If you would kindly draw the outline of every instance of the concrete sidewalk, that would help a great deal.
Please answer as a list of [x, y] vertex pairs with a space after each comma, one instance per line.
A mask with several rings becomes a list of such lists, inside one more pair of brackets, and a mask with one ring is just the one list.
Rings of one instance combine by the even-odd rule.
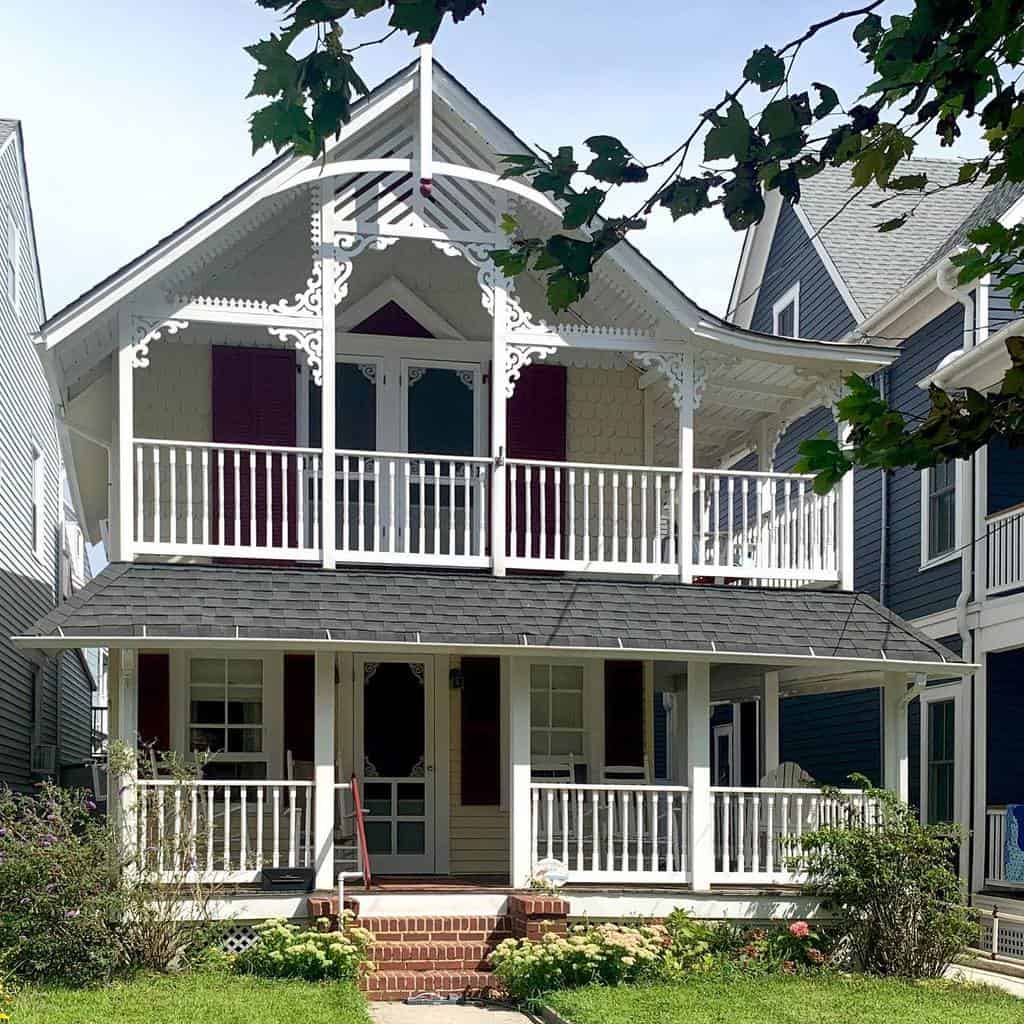
[[410, 1005], [392, 1002], [370, 1002], [370, 1014], [375, 1024], [528, 1024], [530, 1018], [515, 1011], [483, 1004]]

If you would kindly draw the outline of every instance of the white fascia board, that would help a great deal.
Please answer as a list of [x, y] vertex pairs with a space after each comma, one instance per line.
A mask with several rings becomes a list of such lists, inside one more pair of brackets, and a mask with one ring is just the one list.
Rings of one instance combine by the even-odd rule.
[[740, 327], [749, 328], [752, 320], [782, 206], [782, 197], [776, 189], [767, 196], [765, 213], [760, 222], [748, 228], [744, 241], [731, 292], [725, 318]]
[[127, 649], [150, 649], [289, 650], [390, 652], [396, 655], [452, 654], [471, 655], [499, 655], [531, 658], [558, 657], [573, 658], [590, 657], [614, 660], [690, 661], [712, 664], [750, 664], [777, 668], [821, 665], [839, 669], [862, 671], [910, 672], [938, 678], [947, 678], [952, 674], [968, 674], [979, 669], [979, 665], [950, 662], [925, 662], [888, 659], [880, 650], [878, 658], [824, 656], [813, 653], [802, 655], [767, 653], [732, 652], [727, 650], [564, 646], [532, 644], [471, 644], [296, 638], [256, 638], [224, 636], [113, 635], [14, 636], [13, 643], [21, 650], [51, 652], [73, 648], [112, 647]]
[[857, 322], [864, 320], [864, 314], [824, 244], [819, 233], [815, 229], [799, 204], [794, 204], [793, 208], [813, 247], [825, 266], [835, 286]]
[[[43, 326], [39, 333], [47, 348], [52, 348], [89, 321], [101, 315], [164, 270], [183, 255], [211, 237], [260, 201], [286, 189], [289, 181], [317, 163], [313, 158], [286, 155], [276, 159], [242, 186], [198, 216], [195, 223], [185, 225], [147, 254], [139, 257], [102, 286], [84, 296]], [[415, 88], [412, 76], [408, 75], [395, 81], [357, 112], [336, 138], [331, 148], [336, 147], [412, 94]]]
[[984, 392], [1000, 384], [1012, 364], [1005, 343], [1007, 339], [1021, 334], [1022, 324], [1020, 319], [1009, 323], [977, 345], [965, 351], [961, 349], [957, 355], [918, 382], [918, 387], [926, 390], [930, 385], [934, 384], [944, 389], [955, 389], [969, 387]]

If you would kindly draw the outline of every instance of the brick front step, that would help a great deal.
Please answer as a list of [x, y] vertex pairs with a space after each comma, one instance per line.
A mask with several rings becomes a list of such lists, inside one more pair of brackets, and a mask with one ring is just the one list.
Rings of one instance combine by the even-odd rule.
[[370, 1001], [400, 1001], [418, 993], [432, 993], [442, 996], [457, 995], [469, 997], [481, 996], [493, 993], [493, 976], [488, 972], [464, 970], [434, 970], [428, 971], [384, 970], [365, 976], [362, 986]]
[[430, 942], [451, 943], [496, 943], [513, 935], [511, 918], [507, 916], [487, 917], [462, 916], [458, 917], [374, 917], [358, 918], [356, 924], [370, 932], [378, 943], [426, 943]]
[[402, 970], [425, 971], [437, 969], [483, 971], [489, 970], [488, 957], [495, 947], [495, 943], [479, 942], [423, 942], [400, 941], [396, 942], [376, 942], [372, 948], [371, 957], [378, 970]]

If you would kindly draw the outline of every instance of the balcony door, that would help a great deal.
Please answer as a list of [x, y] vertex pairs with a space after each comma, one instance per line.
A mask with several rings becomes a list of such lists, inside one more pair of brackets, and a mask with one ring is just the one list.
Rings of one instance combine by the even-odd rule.
[[365, 814], [367, 843], [373, 872], [379, 874], [404, 874], [429, 873], [435, 870], [434, 820], [433, 659], [416, 661], [360, 659], [356, 663], [355, 714], [357, 724], [355, 754]]

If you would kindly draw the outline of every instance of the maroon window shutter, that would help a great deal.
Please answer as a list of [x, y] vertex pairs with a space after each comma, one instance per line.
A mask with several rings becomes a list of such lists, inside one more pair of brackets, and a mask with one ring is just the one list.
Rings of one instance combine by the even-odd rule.
[[463, 806], [498, 806], [500, 802], [500, 659], [484, 657], [463, 657], [462, 662], [463, 684], [461, 694], [461, 802]]
[[[214, 442], [279, 446], [294, 446], [296, 438], [296, 357], [290, 350], [216, 346], [212, 350], [212, 433]], [[224, 539], [227, 544], [266, 546], [266, 463], [264, 454], [255, 455], [256, 537], [251, 536], [249, 472], [251, 454], [243, 453], [240, 460], [240, 495], [234, 495], [234, 466], [225, 462], [224, 483]], [[272, 535], [268, 542], [279, 546], [283, 543], [282, 468], [278, 458], [271, 460], [271, 480], [273, 496], [271, 511]], [[289, 545], [296, 544], [297, 498], [294, 462], [287, 462]], [[219, 474], [217, 466], [211, 466], [214, 500], [213, 536], [219, 540]], [[239, 505], [239, 537], [234, 536], [235, 503]]]
[[[508, 407], [508, 456], [512, 458], [564, 462], [567, 457], [567, 367], [555, 365], [532, 365], [523, 369]], [[509, 496], [515, 502], [517, 527], [517, 555], [539, 557], [541, 516], [539, 471], [534, 469], [529, 487], [532, 552], [525, 551], [526, 484], [524, 471], [520, 468], [514, 493]], [[545, 484], [544, 521], [547, 528], [548, 550], [542, 554], [546, 557], [555, 557], [554, 545], [555, 493], [553, 475], [549, 474]]]
[[644, 754], [644, 698], [643, 665], [642, 661], [627, 661], [607, 660], [605, 664], [605, 764], [615, 766], [642, 766]]
[[284, 743], [286, 752], [290, 752], [296, 761], [314, 762], [315, 696], [315, 657], [311, 654], [285, 654], [284, 659], [283, 675], [284, 697]]
[[139, 652], [137, 666], [138, 694], [137, 728], [139, 745], [159, 751], [171, 750], [170, 729], [170, 686], [169, 653]]

